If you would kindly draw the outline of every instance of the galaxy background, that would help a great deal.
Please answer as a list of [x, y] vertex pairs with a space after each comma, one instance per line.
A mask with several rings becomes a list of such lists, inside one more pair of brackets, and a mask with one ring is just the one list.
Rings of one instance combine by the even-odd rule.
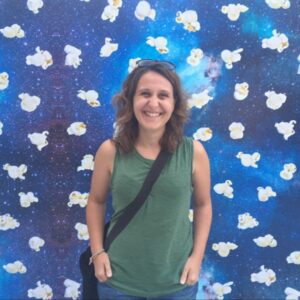
[[[166, 1], [160, 0], [149, 0], [151, 7], [156, 10], [156, 19], [140, 21], [133, 15], [139, 0], [124, 0], [115, 22], [101, 20], [101, 15], [108, 2], [103, 0], [47, 0], [36, 15], [28, 9], [25, 0], [0, 0], [0, 28], [18, 23], [25, 32], [25, 37], [9, 39], [0, 34], [0, 71], [9, 73], [9, 86], [0, 92], [0, 120], [3, 124], [0, 140], [0, 215], [11, 214], [21, 225], [13, 230], [0, 230], [0, 299], [26, 299], [28, 289], [35, 288], [38, 281], [48, 284], [53, 289], [53, 299], [64, 299], [64, 280], [68, 278], [80, 283], [81, 279], [78, 263], [79, 256], [89, 241], [79, 240], [74, 226], [78, 222], [85, 224], [85, 210], [77, 205], [68, 208], [69, 195], [73, 191], [88, 193], [92, 171], [77, 171], [85, 154], [95, 155], [100, 143], [113, 135], [114, 111], [111, 101], [113, 95], [120, 90], [121, 84], [128, 74], [129, 59], [137, 57], [173, 61], [187, 92], [191, 94], [208, 89], [212, 100], [200, 109], [193, 107], [190, 111], [190, 120], [185, 129], [186, 136], [191, 136], [201, 127], [210, 127], [214, 133], [210, 140], [202, 142], [208, 153], [211, 162], [212, 186], [231, 179], [235, 197], [229, 199], [212, 191], [213, 211], [213, 222], [199, 282], [198, 299], [216, 299], [211, 284], [233, 282], [232, 291], [223, 299], [285, 299], [285, 288], [290, 287], [300, 291], [300, 265], [288, 264], [286, 259], [292, 251], [300, 251], [300, 179], [298, 170], [291, 180], [283, 180], [279, 175], [285, 163], [293, 163], [300, 169], [299, 144], [300, 120], [298, 58], [300, 53], [299, 24], [300, 1], [292, 0], [290, 9], [272, 9], [262, 0], [217, 1], [189, 0]], [[196, 10], [201, 27], [200, 31], [190, 32], [175, 21], [177, 11]], [[50, 52], [53, 58], [53, 65], [46, 69], [26, 64], [26, 56], [34, 54], [37, 46]], [[271, 37], [274, 29], [288, 37], [289, 47], [281, 52], [261, 47], [262, 39]], [[276, 281], [269, 286], [250, 281], [251, 274], [259, 272], [262, 265], [276, 272]], [[267, 108], [264, 93], [269, 90], [286, 94], [287, 100], [278, 111]], [[77, 69], [65, 65], [64, 47], [68, 44], [80, 49], [82, 62]], [[24, 92], [41, 97], [41, 103], [33, 113], [21, 109], [18, 95]], [[250, 9], [241, 15], [237, 21], [230, 21], [220, 8], [231, 3], [245, 5]], [[27, 164], [26, 180], [12, 180], [2, 166], [7, 163], [16, 165]], [[220, 53], [225, 49], [233, 50], [243, 48], [242, 59], [227, 70]], [[257, 168], [244, 167], [236, 156], [239, 151], [246, 153], [260, 152], [261, 157]], [[101, 106], [94, 108], [77, 97], [77, 90], [97, 90]], [[275, 122], [296, 120], [295, 133], [286, 141], [274, 126]], [[145, 43], [148, 36], [167, 38], [169, 53], [163, 55]], [[48, 145], [40, 151], [27, 138], [28, 133], [49, 131]], [[260, 222], [256, 228], [242, 230], [237, 228], [238, 215], [248, 212]], [[212, 244], [222, 241], [235, 243], [239, 247], [224, 258], [212, 249]], [[252, 239], [271, 233], [277, 240], [277, 247], [259, 248]], [[236, 140], [230, 139], [228, 127], [233, 122], [242, 122], [245, 127], [244, 138]], [[249, 83], [249, 96], [243, 101], [236, 101], [233, 96], [235, 83]], [[20, 206], [18, 193], [31, 191], [40, 200], [26, 209]], [[9, 274], [2, 266], [20, 259], [27, 269], [25, 274]], [[204, 56], [199, 65], [193, 68], [186, 60], [192, 48], [202, 48]], [[259, 186], [270, 186], [278, 195], [265, 202], [258, 201], [257, 190]], [[100, 57], [99, 53], [106, 37], [118, 44], [118, 49], [108, 57]], [[88, 131], [82, 136], [68, 135], [67, 130], [70, 124], [78, 121], [85, 122]], [[30, 249], [28, 241], [33, 235], [45, 239], [45, 244], [38, 253]]]

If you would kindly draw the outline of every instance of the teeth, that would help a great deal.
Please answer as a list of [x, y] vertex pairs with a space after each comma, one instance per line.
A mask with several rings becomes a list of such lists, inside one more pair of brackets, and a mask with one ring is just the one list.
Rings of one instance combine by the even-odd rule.
[[152, 117], [157, 117], [161, 114], [159, 113], [157, 113], [145, 112], [146, 115]]

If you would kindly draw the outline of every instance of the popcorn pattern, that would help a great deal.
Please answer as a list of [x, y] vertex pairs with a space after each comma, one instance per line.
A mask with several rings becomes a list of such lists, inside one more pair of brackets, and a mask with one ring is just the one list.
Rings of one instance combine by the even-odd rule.
[[[206, 254], [209, 258], [201, 273], [199, 292], [199, 299], [249, 298], [247, 291], [258, 298], [262, 295], [277, 298], [296, 299], [300, 297], [298, 279], [289, 283], [288, 278], [298, 278], [299, 251], [293, 243], [299, 237], [296, 231], [291, 235], [288, 231], [284, 240], [277, 230], [286, 224], [273, 206], [280, 203], [287, 213], [296, 212], [298, 207], [291, 193], [299, 182], [299, 160], [292, 146], [297, 143], [299, 137], [296, 86], [300, 71], [297, 33], [295, 29], [298, 1], [279, 0], [251, 1], [221, 3], [177, 0], [171, 6], [169, 1], [124, 1], [118, 0], [96, 1], [85, 0], [75, 1], [66, 0], [62, 6], [54, 7], [53, 1], [27, 0], [16, 9], [7, 0], [6, 10], [0, 10], [0, 144], [0, 156], [2, 160], [0, 179], [1, 204], [0, 227], [5, 245], [1, 272], [6, 273], [5, 266], [17, 275], [4, 274], [18, 280], [24, 270], [33, 275], [32, 266], [27, 260], [31, 255], [36, 263], [44, 267], [39, 271], [39, 283], [26, 278], [28, 298], [43, 299], [80, 298], [80, 283], [67, 278], [77, 278], [78, 270], [66, 262], [62, 267], [68, 270], [63, 281], [53, 277], [56, 287], [51, 288], [47, 283], [49, 274], [57, 274], [57, 262], [53, 263], [51, 250], [59, 244], [59, 250], [71, 249], [78, 252], [84, 248], [89, 238], [83, 212], [88, 200], [88, 184], [94, 165], [94, 156], [100, 141], [110, 136], [113, 120], [110, 98], [117, 91], [124, 76], [135, 68], [138, 60], [143, 58], [164, 59], [174, 62], [189, 95], [190, 121], [185, 129], [187, 134], [206, 144], [211, 158], [214, 213], [214, 221], [218, 228], [209, 239]], [[0, 291], [0, 297], [25, 298], [27, 293], [20, 295], [18, 290], [4, 286]], [[263, 265], [258, 273], [252, 273], [256, 259], [270, 265], [268, 270]], [[219, 270], [213, 262], [218, 259], [221, 270], [234, 262], [235, 268], [230, 268], [219, 277]], [[269, 260], [270, 255], [277, 250], [285, 253], [282, 260]], [[235, 242], [214, 242], [223, 240], [225, 232], [230, 232], [228, 239]], [[267, 289], [276, 279], [277, 272], [276, 292]], [[17, 238], [27, 236], [24, 248]], [[49, 254], [49, 264], [44, 261], [43, 253]], [[293, 219], [294, 228], [299, 228], [299, 220]], [[193, 209], [187, 217], [193, 222]], [[248, 284], [240, 279], [241, 275], [249, 280]], [[43, 220], [42, 211], [48, 218]], [[11, 261], [11, 252], [16, 255]]]
[[14, 166], [7, 163], [4, 165], [3, 166], [3, 170], [7, 171], [10, 178], [14, 179], [14, 180], [18, 179], [23, 180], [25, 180], [25, 176], [24, 175], [27, 171], [27, 166], [24, 164], [23, 164], [19, 166]]
[[39, 280], [37, 283], [37, 287], [33, 289], [29, 289], [27, 293], [27, 296], [30, 298], [40, 299], [45, 300], [49, 300], [53, 298], [53, 292], [51, 287], [47, 284], [42, 284]]
[[242, 214], [238, 215], [238, 228], [245, 230], [243, 229], [253, 228], [259, 225], [259, 222], [247, 212], [247, 213]]
[[268, 234], [267, 235], [253, 239], [253, 241], [258, 245], [256, 246], [263, 247], [275, 247], [277, 246], [277, 242], [272, 235]]
[[37, 149], [40, 151], [45, 147], [48, 145], [47, 137], [49, 134], [49, 132], [47, 131], [45, 131], [41, 133], [34, 132], [36, 133], [28, 134], [28, 138], [29, 138], [31, 143], [37, 146]]
[[79, 98], [83, 100], [87, 101], [88, 104], [92, 107], [96, 107], [100, 106], [100, 103], [98, 99], [99, 95], [95, 90], [83, 91], [85, 90], [79, 90], [77, 96]]
[[144, 1], [140, 1], [137, 5], [134, 13], [137, 19], [141, 21], [144, 21], [146, 17], [154, 21], [155, 19], [156, 13], [155, 9], [152, 9], [149, 3], [150, 2]]
[[20, 226], [20, 223], [15, 219], [8, 213], [7, 214], [1, 215], [0, 216], [0, 230], [5, 231], [10, 229], [14, 229]]
[[267, 285], [265, 286], [269, 286], [272, 284], [276, 281], [276, 276], [275, 272], [271, 269], [268, 269], [263, 266], [261, 266], [260, 269], [261, 271], [257, 273], [252, 273], [251, 276], [251, 281], [253, 282], [257, 282], [263, 284]]
[[224, 299], [224, 295], [231, 293], [232, 290], [231, 285], [233, 285], [233, 282], [228, 282], [224, 284], [222, 284], [218, 282], [217, 282], [212, 285], [212, 288], [214, 292], [216, 297], [218, 297], [215, 299], [222, 300]]
[[51, 53], [45, 50], [41, 50], [40, 47], [35, 48], [36, 52], [34, 55], [28, 55], [26, 58], [26, 64], [29, 65], [33, 65], [37, 67], [42, 67], [42, 69], [46, 70], [47, 68], [53, 64], [52, 56]]
[[27, 272], [27, 269], [21, 261], [15, 261], [14, 263], [10, 263], [2, 267], [9, 273], [14, 274], [18, 273], [23, 274]]
[[218, 253], [221, 257], [227, 257], [230, 253], [231, 250], [234, 250], [238, 248], [238, 245], [235, 244], [230, 242], [218, 242], [220, 243], [215, 243], [212, 245], [212, 249]]
[[77, 171], [92, 170], [93, 172], [94, 166], [94, 159], [93, 155], [89, 154], [86, 155], [85, 154], [81, 162], [81, 167], [80, 165], [77, 169]]
[[20, 201], [20, 205], [25, 208], [30, 207], [31, 204], [35, 202], [37, 203], [39, 201], [37, 197], [36, 198], [32, 192], [29, 192], [26, 194], [22, 192], [19, 193]]
[[0, 32], [7, 38], [23, 38], [25, 35], [25, 33], [20, 26], [21, 25], [16, 24], [12, 24], [14, 25], [3, 27], [5, 28], [0, 29]]
[[244, 13], [248, 11], [249, 8], [247, 6], [239, 4], [230, 4], [227, 6], [222, 6], [221, 11], [222, 13], [227, 15], [228, 19], [232, 21], [236, 21], [239, 19], [240, 15], [240, 13]]
[[78, 205], [83, 208], [84, 207], [87, 205], [88, 195], [90, 194], [86, 193], [81, 193], [77, 191], [73, 191], [69, 196], [69, 199], [68, 206], [71, 207], [74, 205]]
[[64, 281], [65, 291], [64, 297], [67, 298], [72, 298], [74, 300], [78, 299], [80, 295], [80, 290], [79, 292], [80, 284], [80, 283], [74, 281], [69, 279], [67, 279]]
[[4, 72], [0, 73], [0, 90], [4, 90], [8, 87], [9, 83], [9, 74], [7, 72]]
[[39, 237], [35, 236], [29, 239], [29, 247], [33, 250], [37, 252], [39, 252], [41, 247], [43, 247], [45, 245], [45, 241]]
[[21, 106], [22, 110], [29, 112], [31, 112], [35, 111], [40, 104], [41, 100], [39, 97], [35, 96], [31, 96], [27, 93], [22, 93], [18, 96], [20, 100], [21, 98]]

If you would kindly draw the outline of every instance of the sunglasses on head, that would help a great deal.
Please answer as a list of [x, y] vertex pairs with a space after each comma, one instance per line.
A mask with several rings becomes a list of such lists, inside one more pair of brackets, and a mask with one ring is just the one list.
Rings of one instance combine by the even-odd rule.
[[137, 67], [151, 67], [152, 65], [159, 64], [163, 66], [164, 67], [169, 70], [174, 71], [176, 68], [175, 64], [172, 63], [172, 62], [160, 60], [144, 59], [142, 59], [136, 62]]

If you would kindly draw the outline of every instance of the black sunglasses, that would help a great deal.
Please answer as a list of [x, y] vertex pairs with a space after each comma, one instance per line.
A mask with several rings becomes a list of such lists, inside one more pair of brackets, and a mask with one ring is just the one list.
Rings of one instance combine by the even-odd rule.
[[152, 65], [159, 64], [166, 68], [167, 69], [173, 71], [175, 71], [176, 67], [176, 65], [171, 62], [167, 61], [159, 60], [145, 59], [141, 59], [136, 62], [137, 67], [151, 67]]

